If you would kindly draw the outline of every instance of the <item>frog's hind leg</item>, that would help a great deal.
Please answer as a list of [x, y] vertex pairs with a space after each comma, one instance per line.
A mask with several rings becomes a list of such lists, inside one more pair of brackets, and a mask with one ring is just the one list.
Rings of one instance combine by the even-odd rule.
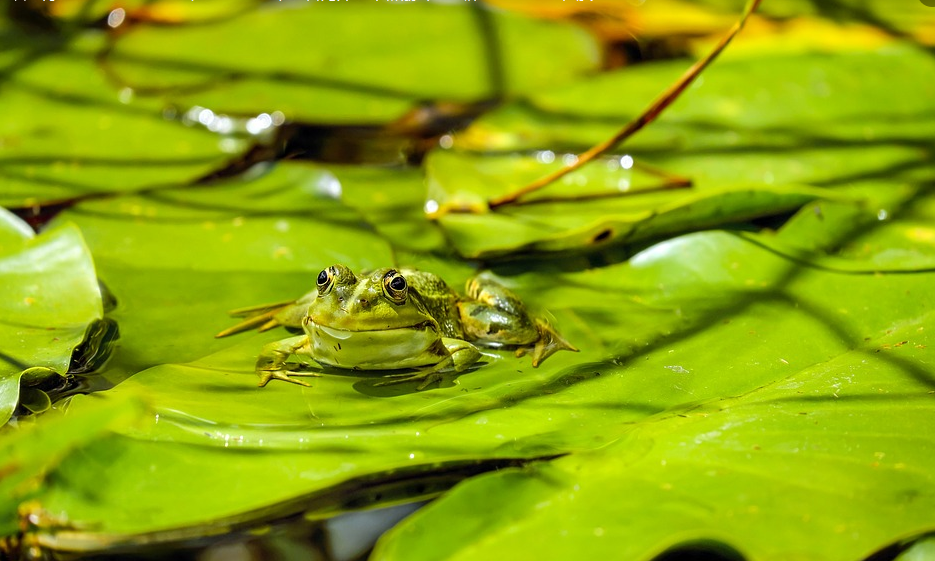
[[265, 331], [279, 325], [279, 323], [274, 317], [277, 312], [281, 311], [282, 307], [270, 309], [263, 307], [258, 307], [259, 311], [254, 315], [247, 315], [239, 312], [246, 309], [230, 311], [231, 316], [247, 317], [244, 320], [216, 334], [214, 338], [221, 338], [257, 328], [260, 331]]
[[228, 313], [234, 317], [241, 317], [246, 318], [239, 323], [216, 334], [215, 338], [220, 338], [250, 330], [257, 329], [261, 332], [280, 326], [295, 328], [301, 327], [301, 321], [306, 313], [310, 301], [317, 296], [317, 291], [313, 291], [296, 300], [292, 300], [252, 306], [232, 310]]
[[470, 339], [490, 344], [515, 346], [532, 344], [537, 338], [538, 334], [534, 323], [528, 314], [523, 303], [513, 292], [493, 280], [481, 275], [469, 280], [466, 287], [467, 294], [470, 299], [458, 303], [463, 330]]
[[522, 356], [532, 348], [532, 365], [536, 367], [547, 358], [559, 350], [569, 350], [575, 352], [579, 351], [566, 340], [545, 320], [531, 317], [518, 297], [508, 289], [491, 279], [482, 275], [467, 281], [467, 294], [472, 300], [459, 303], [462, 325], [467, 336], [473, 340], [494, 345], [517, 347], [517, 356]]
[[257, 359], [255, 370], [260, 379], [258, 386], [263, 388], [272, 378], [304, 386], [310, 386], [305, 382], [289, 376], [321, 376], [317, 372], [296, 371], [284, 369], [287, 359], [294, 354], [309, 354], [309, 342], [307, 336], [297, 336], [265, 345]]

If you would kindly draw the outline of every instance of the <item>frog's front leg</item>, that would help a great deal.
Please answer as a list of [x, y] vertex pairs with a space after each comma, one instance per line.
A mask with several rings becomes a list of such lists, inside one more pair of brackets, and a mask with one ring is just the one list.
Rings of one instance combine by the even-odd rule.
[[569, 350], [577, 352], [576, 348], [567, 341], [544, 319], [530, 317], [522, 301], [511, 291], [497, 282], [482, 275], [468, 280], [466, 291], [470, 300], [459, 303], [460, 315], [463, 329], [469, 338], [488, 344], [518, 348], [516, 356], [522, 356], [528, 348], [532, 348], [532, 365], [536, 367], [547, 358], [559, 350]]
[[387, 380], [375, 384], [375, 387], [414, 381], [422, 382], [416, 388], [420, 391], [433, 383], [440, 382], [443, 378], [442, 371], [452, 369], [456, 372], [462, 372], [478, 361], [481, 355], [480, 351], [472, 344], [463, 340], [451, 338], [442, 338], [440, 341], [441, 347], [437, 350], [439, 362], [416, 373], [395, 374], [386, 376]]
[[289, 377], [291, 376], [321, 376], [314, 372], [299, 372], [284, 369], [287, 359], [294, 354], [301, 354], [310, 355], [310, 348], [308, 336], [302, 335], [273, 342], [264, 346], [257, 360], [255, 369], [260, 379], [258, 386], [264, 387], [272, 378], [305, 386], [310, 386], [306, 382]]

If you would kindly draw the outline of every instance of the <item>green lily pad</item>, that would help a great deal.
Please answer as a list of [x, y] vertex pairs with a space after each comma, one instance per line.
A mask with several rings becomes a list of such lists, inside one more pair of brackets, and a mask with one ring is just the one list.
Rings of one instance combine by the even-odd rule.
[[[464, 257], [486, 259], [522, 254], [551, 254], [600, 248], [615, 244], [636, 243], [681, 232], [734, 223], [795, 209], [816, 198], [835, 197], [834, 192], [802, 186], [757, 184], [704, 189], [654, 188], [662, 181], [649, 179], [647, 173], [621, 167], [618, 157], [606, 159], [612, 167], [601, 161], [564, 177], [559, 183], [531, 194], [520, 202], [487, 210], [487, 200], [517, 188], [559, 167], [540, 164], [541, 157], [488, 157], [436, 152], [427, 161], [428, 202], [425, 209], [441, 212], [438, 221], [459, 253]], [[448, 208], [472, 210], [449, 213]]]
[[104, 19], [116, 9], [124, 10], [124, 17], [129, 13], [130, 17], [136, 17], [164, 22], [194, 22], [209, 21], [234, 15], [256, 7], [258, 0], [207, 0], [195, 3], [183, 0], [121, 0], [119, 4], [109, 0], [86, 0], [82, 2], [61, 2], [48, 5], [52, 15], [69, 23], [78, 22], [85, 23]]
[[[203, 106], [219, 113], [256, 115], [259, 111], [281, 111], [290, 120], [317, 122], [387, 122], [399, 117], [419, 101], [429, 99], [470, 101], [528, 92], [546, 85], [564, 83], [596, 67], [599, 58], [595, 42], [585, 32], [568, 24], [545, 22], [465, 3], [448, 4], [416, 3], [400, 6], [384, 3], [356, 3], [340, 4], [296, 3], [289, 5], [272, 4], [242, 17], [200, 26], [137, 26], [120, 38], [106, 62], [128, 87], [160, 93], [182, 107]], [[263, 48], [258, 48], [248, 37], [262, 38]], [[405, 66], [392, 62], [405, 58]]]
[[7, 51], [0, 63], [8, 61], [0, 101], [8, 114], [0, 125], [0, 204], [9, 207], [32, 207], [53, 202], [108, 193], [132, 191], [168, 184], [188, 183], [219, 167], [245, 146], [242, 141], [228, 139], [167, 119], [158, 103], [136, 103], [128, 89], [122, 93], [108, 82], [95, 63], [95, 53], [104, 47], [103, 36], [81, 35], [69, 44], [50, 46], [43, 56], [23, 61], [31, 52], [24, 48]]
[[[916, 48], [895, 43], [874, 51], [822, 54], [810, 53], [717, 62], [654, 123], [627, 143], [623, 157], [629, 165], [644, 164], [691, 180], [694, 188], [591, 200], [596, 192], [608, 196], [617, 185], [636, 186], [638, 178], [611, 159], [593, 162], [575, 174], [513, 203], [488, 210], [483, 202], [517, 189], [556, 166], [536, 165], [547, 147], [551, 159], [562, 160], [562, 150], [580, 150], [603, 139], [633, 116], [684, 69], [684, 63], [664, 62], [610, 73], [563, 88], [541, 92], [484, 116], [454, 140], [463, 149], [538, 151], [536, 157], [446, 153], [431, 154], [427, 165], [429, 210], [465, 207], [477, 215], [447, 213], [439, 219], [454, 245], [463, 256], [485, 258], [532, 252], [570, 251], [592, 247], [595, 240], [609, 243], [634, 241], [633, 226], [647, 237], [738, 221], [788, 211], [821, 194], [799, 186], [834, 188], [838, 195], [825, 191], [825, 197], [864, 198], [884, 182], [893, 190], [934, 178], [926, 159], [932, 95], [906, 96], [900, 93], [914, 87], [919, 72], [935, 72], [931, 57]], [[873, 98], [880, 110], [862, 117], [859, 111]], [[484, 236], [485, 231], [497, 231], [499, 236]], [[562, 202], [540, 203], [551, 198]]]
[[[29, 367], [45, 367], [63, 375], [67, 373], [73, 349], [83, 340], [88, 326], [103, 315], [102, 300], [91, 255], [78, 228], [66, 222], [35, 237], [23, 222], [4, 210], [0, 216], [0, 282], [4, 295], [0, 309], [0, 339], [4, 342], [0, 352], [0, 425], [8, 422], [20, 399], [20, 378]], [[34, 393], [28, 401], [38, 407], [42, 396]]]
[[[18, 431], [4, 433], [4, 438], [0, 440], [0, 471], [4, 476], [0, 481], [0, 535], [11, 536], [20, 532], [20, 515], [35, 515], [35, 520], [48, 525], [49, 529], [56, 524], [54, 517], [42, 509], [39, 503], [30, 502], [42, 485], [43, 478], [70, 453], [104, 436], [114, 426], [131, 424], [143, 415], [144, 407], [138, 398], [123, 400], [98, 400], [98, 406], [81, 413], [64, 415], [60, 412], [42, 416], [37, 423], [21, 426]], [[24, 512], [19, 512], [21, 504]]]
[[[918, 371], [928, 322], [930, 273], [910, 275], [854, 275], [804, 268], [737, 235], [710, 233], [675, 239], [647, 250], [626, 264], [595, 271], [548, 276], [527, 274], [517, 278], [517, 288], [532, 305], [546, 305], [565, 334], [583, 349], [582, 355], [556, 355], [535, 371], [521, 359], [495, 353], [477, 370], [459, 376], [457, 383], [418, 393], [407, 387], [374, 388], [379, 374], [329, 372], [308, 388], [282, 384], [257, 389], [251, 363], [262, 344], [284, 334], [275, 332], [246, 337], [217, 352], [187, 364], [163, 365], [136, 375], [108, 394], [145, 392], [151, 399], [159, 417], [121, 432], [125, 435], [63, 465], [62, 482], [45, 500], [77, 522], [92, 522], [98, 530], [84, 534], [88, 540], [132, 539], [133, 533], [158, 529], [168, 533], [218, 517], [256, 516], [265, 496], [272, 504], [321, 492], [345, 479], [380, 474], [408, 463], [430, 473], [433, 465], [472, 458], [535, 457], [573, 451], [602, 449], [634, 432], [668, 435], [660, 426], [678, 426], [673, 443], [711, 432], [707, 424], [695, 432], [682, 416], [745, 407], [766, 388], [776, 388], [767, 408], [778, 422], [801, 411], [800, 391], [831, 401], [864, 391], [862, 384], [843, 385], [848, 372], [870, 356], [876, 366], [866, 384], [876, 389], [888, 375], [888, 394], [918, 396], [915, 407], [923, 407], [930, 383], [901, 373]], [[98, 456], [121, 450], [110, 487], [88, 503], [80, 491]], [[193, 506], [152, 515], [153, 507], [175, 491]], [[112, 502], [132, 488], [139, 501], [115, 510]], [[853, 417], [856, 431], [864, 420], [849, 410], [838, 423]], [[260, 475], [257, 481], [244, 481], [244, 465]], [[901, 440], [893, 436], [886, 453], [897, 454]], [[167, 453], [152, 472], [157, 449]], [[139, 482], [139, 469], [147, 469], [146, 486]], [[906, 290], [922, 298], [906, 304]], [[218, 488], [237, 489], [237, 493], [217, 494]], [[82, 409], [95, 403], [75, 402], [73, 408]], [[742, 424], [759, 436], [755, 423]], [[612, 317], [603, 312], [608, 305], [617, 311]], [[911, 344], [893, 346], [909, 335]], [[886, 429], [900, 435], [902, 424]], [[802, 462], [814, 459], [805, 448]], [[883, 353], [902, 353], [891, 361]], [[186, 463], [172, 459], [184, 453]], [[800, 344], [805, 332], [810, 345]]]
[[95, 257], [100, 277], [117, 297], [117, 306], [111, 315], [120, 325], [123, 341], [104, 375], [113, 383], [146, 368], [166, 362], [186, 362], [228, 346], [231, 340], [215, 340], [213, 335], [236, 322], [226, 314], [230, 309], [299, 297], [313, 287], [318, 271], [337, 262], [359, 269], [383, 266], [392, 261], [391, 249], [355, 213], [340, 202], [341, 182], [330, 172], [310, 165], [283, 164], [256, 178], [228, 180], [194, 187], [162, 190], [139, 196], [85, 202], [63, 213], [61, 217], [79, 224]]
[[[933, 411], [930, 394], [935, 384], [926, 349], [932, 345], [931, 273], [872, 277], [812, 270], [757, 257], [738, 239], [725, 242], [725, 234], [702, 234], [667, 242], [635, 257], [634, 267], [656, 267], [661, 289], [681, 301], [686, 280], [696, 289], [705, 283], [678, 277], [677, 270], [704, 271], [704, 263], [718, 262], [716, 278], [708, 279], [709, 295], [735, 294], [736, 303], [717, 309], [704, 329], [683, 329], [640, 350], [586, 384], [605, 387], [603, 405], [625, 409], [633, 402], [644, 403], [663, 392], [675, 401], [638, 421], [607, 428], [613, 444], [596, 451], [572, 455], [533, 469], [503, 471], [468, 481], [388, 534], [373, 557], [377, 559], [483, 558], [495, 555], [650, 559], [668, 549], [688, 543], [720, 544], [753, 559], [779, 559], [794, 556], [822, 559], [858, 559], [909, 536], [934, 529], [931, 455], [935, 449], [935, 439], [922, 428]], [[612, 391], [604, 384], [608, 377], [629, 381], [627, 391]], [[721, 285], [732, 262], [741, 273]], [[865, 289], [873, 293], [872, 299], [859, 296]], [[691, 305], [680, 308], [690, 318]]]

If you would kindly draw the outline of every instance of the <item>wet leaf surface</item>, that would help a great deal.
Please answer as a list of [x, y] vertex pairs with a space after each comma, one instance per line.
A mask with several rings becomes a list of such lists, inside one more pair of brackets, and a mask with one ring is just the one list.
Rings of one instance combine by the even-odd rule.
[[[3, 210], [0, 217], [0, 288], [4, 295], [0, 309], [0, 355], [0, 424], [8, 422], [20, 399], [20, 380], [25, 370], [34, 367], [45, 367], [63, 376], [67, 373], [73, 349], [83, 340], [87, 327], [103, 314], [101, 297], [91, 255], [79, 231], [73, 224], [65, 223], [36, 237], [21, 220]], [[32, 390], [27, 408], [45, 408], [40, 402], [49, 400], [44, 393]]]
[[[18, 206], [96, 193], [115, 193], [70, 205], [36, 236], [7, 214], [0, 216], [0, 279], [12, 319], [37, 291], [49, 301], [24, 329], [18, 320], [2, 328], [18, 335], [16, 361], [61, 370], [103, 305], [95, 274], [117, 300], [109, 314], [122, 335], [107, 366], [85, 376], [81, 392], [38, 416], [17, 418], [0, 436], [0, 518], [4, 537], [22, 532], [53, 551], [134, 551], [206, 537], [265, 530], [267, 524], [440, 495], [444, 496], [385, 536], [373, 558], [623, 557], [643, 560], [693, 544], [714, 544], [748, 559], [857, 559], [935, 529], [931, 430], [935, 368], [930, 357], [935, 259], [930, 52], [887, 34], [878, 42], [766, 52], [750, 46], [714, 65], [663, 117], [606, 159], [516, 205], [487, 210], [486, 199], [538, 176], [616, 129], [686, 68], [685, 61], [665, 61], [581, 77], [595, 66], [595, 43], [579, 29], [506, 13], [420, 4], [411, 10], [356, 6], [353, 12], [276, 9], [189, 25], [129, 26], [101, 67], [92, 58], [105, 44], [94, 31], [41, 45], [48, 55], [31, 60], [24, 46], [1, 53], [3, 107], [36, 107], [37, 116], [11, 116], [0, 133], [0, 199]], [[486, 266], [582, 351], [557, 353], [535, 370], [527, 358], [487, 348], [478, 366], [419, 392], [412, 383], [380, 387], [382, 373], [327, 370], [307, 388], [275, 381], [259, 389], [253, 365], [263, 345], [290, 335], [283, 329], [216, 339], [212, 335], [233, 324], [228, 309], [296, 298], [312, 289], [318, 270], [339, 262], [351, 267], [414, 266], [439, 274], [455, 289]], [[473, 102], [502, 93], [511, 99], [443, 142], [420, 167], [263, 163], [241, 178], [191, 183], [241, 153], [246, 147], [161, 116], [166, 101], [250, 116], [279, 109], [291, 119], [337, 123], [391, 121], [423, 99]], [[343, 30], [347, 43], [308, 48], [315, 29]], [[10, 368], [0, 387], [11, 412], [23, 368]], [[499, 31], [500, 70], [491, 65], [482, 19]], [[427, 220], [433, 202], [480, 210]], [[262, 29], [274, 61], [244, 37], [250, 25]], [[673, 175], [692, 179], [692, 189], [655, 189]], [[176, 3], [153, 10], [154, 20], [172, 22]], [[139, 89], [121, 100], [120, 79]], [[633, 195], [603, 199], [624, 184]], [[553, 200], [586, 193], [592, 200]], [[304, 33], [279, 33], [293, 24]]]

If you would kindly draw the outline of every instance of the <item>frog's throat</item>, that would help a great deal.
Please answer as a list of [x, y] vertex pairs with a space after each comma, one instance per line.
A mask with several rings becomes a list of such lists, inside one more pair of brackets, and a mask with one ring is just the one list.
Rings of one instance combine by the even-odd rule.
[[418, 367], [437, 364], [449, 354], [438, 332], [437, 325], [430, 321], [423, 321], [406, 327], [366, 330], [345, 330], [318, 324], [311, 321], [304, 326], [308, 336], [309, 353], [318, 364], [343, 368], [383, 370]]

